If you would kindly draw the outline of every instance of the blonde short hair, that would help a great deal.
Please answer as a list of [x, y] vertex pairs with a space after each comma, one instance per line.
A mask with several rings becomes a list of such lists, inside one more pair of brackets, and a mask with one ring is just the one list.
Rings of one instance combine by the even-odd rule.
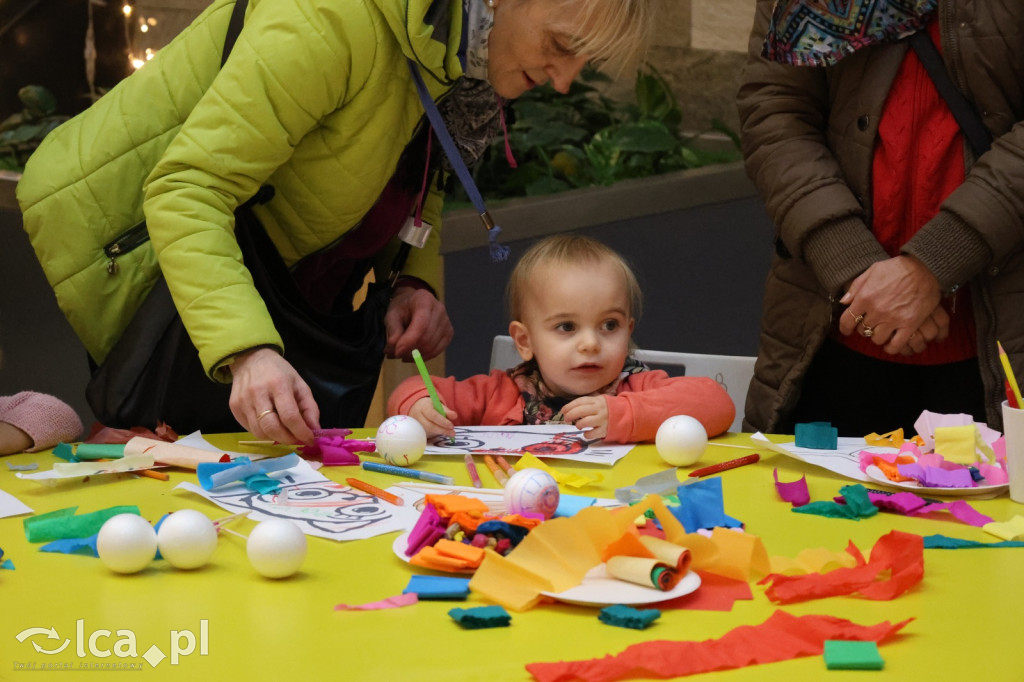
[[609, 262], [621, 267], [630, 307], [629, 314], [634, 320], [639, 319], [642, 309], [642, 292], [634, 272], [622, 256], [605, 244], [585, 236], [572, 234], [565, 234], [548, 237], [538, 242], [526, 251], [517, 263], [510, 276], [506, 289], [510, 320], [521, 320], [523, 300], [537, 268], [542, 265], [594, 265]]
[[664, 0], [539, 0], [564, 4], [579, 4], [579, 32], [570, 46], [574, 53], [585, 55], [594, 63], [616, 75], [644, 60], [654, 30], [657, 11], [656, 4]]

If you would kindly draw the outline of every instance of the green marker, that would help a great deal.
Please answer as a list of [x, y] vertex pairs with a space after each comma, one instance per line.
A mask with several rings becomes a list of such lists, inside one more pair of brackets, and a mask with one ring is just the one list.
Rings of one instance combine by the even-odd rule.
[[[427, 390], [433, 405], [435, 409], [441, 416], [446, 417], [446, 412], [442, 404], [431, 379], [422, 357], [418, 349], [412, 350], [412, 356]], [[455, 438], [449, 438], [449, 443], [455, 443]]]
[[437, 412], [443, 416], [446, 416], [446, 412], [436, 391], [422, 357], [417, 348], [412, 351], [412, 356], [422, 378], [433, 405]]

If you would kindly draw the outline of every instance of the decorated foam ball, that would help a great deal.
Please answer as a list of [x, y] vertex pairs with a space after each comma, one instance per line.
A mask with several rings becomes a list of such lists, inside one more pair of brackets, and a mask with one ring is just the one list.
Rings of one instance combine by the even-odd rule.
[[557, 483], [551, 475], [541, 469], [527, 468], [518, 471], [510, 477], [504, 488], [504, 500], [510, 514], [521, 514], [525, 512], [540, 514], [547, 518], [552, 518], [558, 506], [560, 495]]
[[375, 440], [376, 450], [384, 459], [387, 463], [398, 466], [408, 466], [414, 464], [423, 456], [426, 446], [426, 434], [421, 424], [415, 419], [406, 415], [396, 415], [384, 420], [378, 429]]
[[103, 564], [112, 571], [125, 574], [135, 573], [144, 569], [155, 557], [157, 549], [157, 536], [150, 523], [137, 514], [125, 513], [111, 517], [103, 524], [97, 536], [97, 552]]
[[213, 523], [206, 515], [192, 509], [184, 509], [173, 513], [166, 517], [160, 525], [157, 534], [158, 547], [163, 558], [176, 568], [183, 569], [199, 568], [209, 562], [217, 547], [218, 535]]
[[676, 415], [668, 418], [662, 423], [657, 432], [655, 441], [656, 449], [663, 460], [672, 466], [686, 466], [691, 465], [698, 461], [706, 449], [708, 440], [706, 431], [702, 424], [696, 419], [687, 415]]
[[259, 523], [248, 536], [246, 548], [249, 561], [255, 570], [266, 578], [283, 578], [288, 577], [299, 571], [304, 561], [307, 550], [307, 543], [304, 533], [293, 523], [283, 519], [272, 519]]

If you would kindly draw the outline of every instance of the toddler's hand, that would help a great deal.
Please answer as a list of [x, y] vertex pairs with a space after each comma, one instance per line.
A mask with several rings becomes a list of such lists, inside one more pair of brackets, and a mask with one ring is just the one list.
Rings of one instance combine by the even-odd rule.
[[455, 436], [454, 424], [450, 419], [458, 417], [457, 413], [445, 406], [446, 415], [441, 415], [434, 407], [430, 398], [423, 398], [414, 402], [408, 414], [419, 422], [423, 427], [428, 438], [438, 435]]
[[606, 399], [602, 396], [583, 396], [570, 402], [563, 407], [562, 412], [565, 422], [573, 425], [580, 429], [589, 429], [586, 435], [588, 440], [593, 439], [604, 438], [607, 434], [609, 414]]

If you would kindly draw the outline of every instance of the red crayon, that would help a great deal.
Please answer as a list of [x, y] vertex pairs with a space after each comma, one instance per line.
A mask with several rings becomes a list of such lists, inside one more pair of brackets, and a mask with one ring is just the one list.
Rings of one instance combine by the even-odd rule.
[[1005, 389], [1005, 393], [1007, 397], [1007, 402], [1009, 407], [1019, 409], [1022, 407], [1017, 402], [1016, 396], [1013, 391], [1010, 382], [1007, 380], [1004, 381]]
[[758, 462], [760, 458], [759, 454], [756, 453], [749, 455], [717, 464], [695, 470], [689, 473], [689, 477], [702, 477], [715, 474], [720, 472], [753, 463]]

